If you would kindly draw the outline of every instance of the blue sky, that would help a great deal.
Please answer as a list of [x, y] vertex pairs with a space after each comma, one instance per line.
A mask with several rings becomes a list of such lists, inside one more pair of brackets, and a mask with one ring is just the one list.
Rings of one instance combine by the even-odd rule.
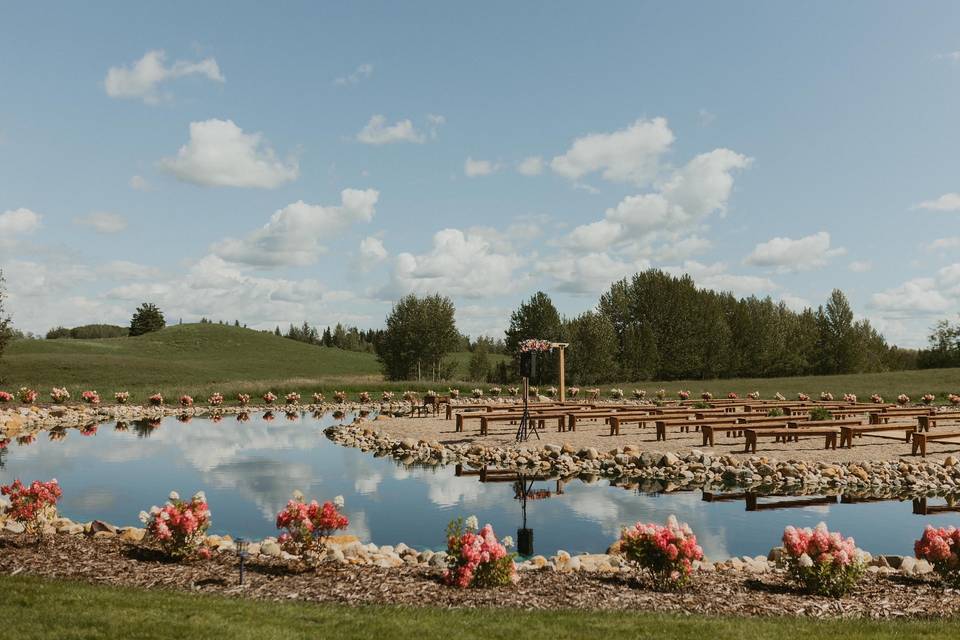
[[7, 4], [0, 22], [0, 267], [7, 277], [8, 309], [19, 328], [39, 332], [59, 323], [125, 322], [140, 301], [155, 300], [171, 319], [228, 318], [264, 328], [301, 322], [379, 326], [398, 295], [439, 291], [455, 298], [461, 329], [474, 335], [502, 331], [515, 304], [541, 288], [570, 316], [592, 307], [609, 282], [649, 266], [690, 273], [700, 285], [783, 299], [793, 307], [820, 304], [835, 286], [847, 292], [856, 310], [900, 345], [921, 345], [930, 324], [960, 311], [960, 180], [956, 160], [960, 131], [960, 5], [948, 2], [742, 3], [365, 3], [166, 3], [162, 6], [104, 2]]

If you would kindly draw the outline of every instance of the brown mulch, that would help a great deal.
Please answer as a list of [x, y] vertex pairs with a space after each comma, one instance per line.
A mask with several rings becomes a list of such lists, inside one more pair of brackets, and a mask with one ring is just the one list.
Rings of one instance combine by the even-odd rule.
[[367, 566], [323, 564], [318, 571], [299, 571], [284, 561], [259, 557], [247, 562], [246, 585], [237, 586], [238, 560], [231, 554], [215, 554], [211, 560], [188, 563], [169, 563], [129, 543], [114, 539], [89, 540], [78, 536], [57, 535], [38, 547], [22, 536], [0, 533], [0, 575], [29, 575], [127, 587], [175, 589], [273, 601], [293, 600], [345, 604], [379, 604], [448, 607], [506, 607], [528, 609], [589, 609], [649, 611], [712, 615], [895, 618], [937, 618], [957, 616], [960, 611], [960, 591], [943, 589], [936, 579], [868, 574], [854, 592], [840, 600], [803, 595], [783, 583], [783, 574], [750, 575], [744, 572], [698, 573], [689, 589], [680, 593], [659, 593], [649, 588], [641, 579], [625, 574], [558, 573], [550, 571], [522, 572], [518, 586], [499, 589], [458, 590], [440, 584], [439, 571], [416, 567], [386, 569]]

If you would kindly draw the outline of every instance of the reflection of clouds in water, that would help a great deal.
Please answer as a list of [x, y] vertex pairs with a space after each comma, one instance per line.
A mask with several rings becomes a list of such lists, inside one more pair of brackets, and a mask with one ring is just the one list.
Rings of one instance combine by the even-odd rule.
[[406, 466], [400, 465], [395, 465], [393, 468], [393, 479], [400, 481], [405, 480], [412, 476], [409, 470]]
[[366, 495], [376, 493], [383, 478], [382, 474], [376, 473], [370, 473], [370, 474], [358, 477], [354, 480], [354, 491], [362, 495]]
[[365, 511], [352, 511], [348, 509], [345, 511], [349, 521], [348, 527], [344, 533], [356, 536], [361, 542], [366, 543], [371, 541], [371, 535]]
[[253, 501], [268, 520], [273, 519], [291, 497], [294, 490], [299, 490], [310, 497], [313, 480], [313, 470], [309, 465], [301, 463], [284, 462], [262, 458], [233, 462], [224, 464], [202, 475], [218, 488], [235, 489], [242, 495]]
[[116, 496], [112, 489], [105, 488], [101, 489], [88, 489], [79, 495], [70, 497], [69, 501], [72, 507], [78, 507], [85, 510], [93, 512], [100, 512], [105, 511], [114, 505]]
[[415, 478], [427, 486], [428, 499], [434, 504], [441, 507], [452, 507], [462, 502], [479, 506], [488, 502], [495, 502], [492, 491], [487, 491], [477, 477], [457, 477], [448, 471], [439, 473], [437, 470], [413, 467], [404, 470], [403, 478], [399, 478], [397, 473], [394, 477], [398, 479]]

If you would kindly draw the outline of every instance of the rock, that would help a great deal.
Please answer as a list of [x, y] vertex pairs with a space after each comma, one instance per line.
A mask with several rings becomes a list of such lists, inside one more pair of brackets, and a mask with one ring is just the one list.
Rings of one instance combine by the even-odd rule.
[[599, 452], [595, 448], [591, 447], [587, 447], [582, 449], [578, 452], [578, 457], [589, 460], [597, 460], [599, 457]]
[[957, 460], [953, 455], [949, 455], [944, 461], [944, 463], [943, 463], [945, 467], [952, 467], [957, 465]]
[[99, 531], [93, 532], [92, 537], [94, 539], [111, 539], [117, 537], [116, 533], [106, 530]]
[[547, 566], [548, 562], [544, 556], [540, 555], [536, 555], [529, 559], [532, 565], [538, 568], [542, 568]]
[[666, 452], [660, 459], [659, 462], [659, 467], [671, 467], [679, 463], [680, 459], [674, 454], [670, 452]]
[[898, 568], [900, 572], [906, 575], [914, 575], [917, 563], [916, 559], [910, 556], [903, 556]]
[[25, 527], [22, 523], [11, 520], [7, 520], [4, 525], [4, 529], [9, 532], [16, 534], [24, 533]]
[[416, 449], [418, 445], [417, 446], [417, 441], [412, 438], [405, 438], [400, 441], [400, 445], [402, 449], [409, 450]]
[[609, 556], [617, 556], [621, 555], [621, 540], [617, 540], [609, 546], [605, 553]]
[[779, 563], [782, 559], [784, 551], [785, 551], [783, 547], [773, 547], [769, 552], [767, 556], [767, 561], [775, 563]]
[[264, 541], [261, 545], [260, 552], [261, 554], [272, 557], [279, 557], [282, 551], [279, 544], [274, 541]]
[[99, 520], [95, 520], [90, 523], [89, 531], [92, 535], [101, 532], [108, 532], [114, 535], [118, 533], [118, 528], [111, 524]]
[[121, 540], [136, 543], [140, 543], [145, 535], [145, 529], [132, 527], [128, 527], [123, 529], [120, 535]]
[[440, 568], [445, 568], [447, 564], [447, 556], [446, 552], [439, 552], [434, 554], [431, 558], [429, 563], [431, 567]]

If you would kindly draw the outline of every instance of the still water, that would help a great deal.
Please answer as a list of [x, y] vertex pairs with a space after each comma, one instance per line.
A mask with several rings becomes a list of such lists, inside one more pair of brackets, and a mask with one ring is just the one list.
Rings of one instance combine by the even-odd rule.
[[[41, 433], [32, 444], [12, 442], [0, 454], [0, 484], [57, 477], [64, 491], [59, 511], [77, 522], [98, 518], [118, 525], [139, 526], [138, 511], [163, 502], [171, 489], [185, 496], [204, 489], [213, 513], [211, 532], [257, 539], [276, 534], [273, 519], [295, 489], [322, 500], [343, 494], [350, 523], [348, 532], [381, 545], [403, 542], [416, 548], [443, 548], [445, 526], [452, 517], [472, 515], [492, 524], [499, 535], [515, 534], [524, 517], [513, 481], [480, 483], [478, 476], [456, 476], [454, 468], [407, 467], [388, 457], [378, 457], [328, 441], [322, 430], [339, 421], [329, 414], [317, 418], [305, 413], [291, 419], [280, 412], [273, 417], [253, 413], [245, 423], [229, 415], [219, 422], [197, 418], [183, 424], [172, 416], [152, 425], [131, 422], [123, 431], [106, 422], [88, 436], [73, 428], [59, 441]], [[594, 482], [544, 480], [534, 482], [526, 504], [527, 528], [533, 528], [535, 552], [550, 555], [561, 548], [571, 552], [603, 552], [618, 535], [620, 527], [638, 520], [664, 521], [671, 513], [692, 525], [709, 558], [764, 554], [777, 543], [785, 525], [813, 526], [820, 521], [856, 539], [859, 546], [873, 553], [909, 554], [925, 523], [960, 526], [960, 512], [946, 511], [932, 515], [917, 515], [914, 502], [895, 500], [847, 504], [836, 498], [791, 508], [769, 509], [789, 498], [759, 498], [754, 505], [749, 497], [717, 501], [699, 491], [650, 494], [617, 486], [605, 480]], [[944, 505], [944, 498], [930, 498], [927, 509]]]

